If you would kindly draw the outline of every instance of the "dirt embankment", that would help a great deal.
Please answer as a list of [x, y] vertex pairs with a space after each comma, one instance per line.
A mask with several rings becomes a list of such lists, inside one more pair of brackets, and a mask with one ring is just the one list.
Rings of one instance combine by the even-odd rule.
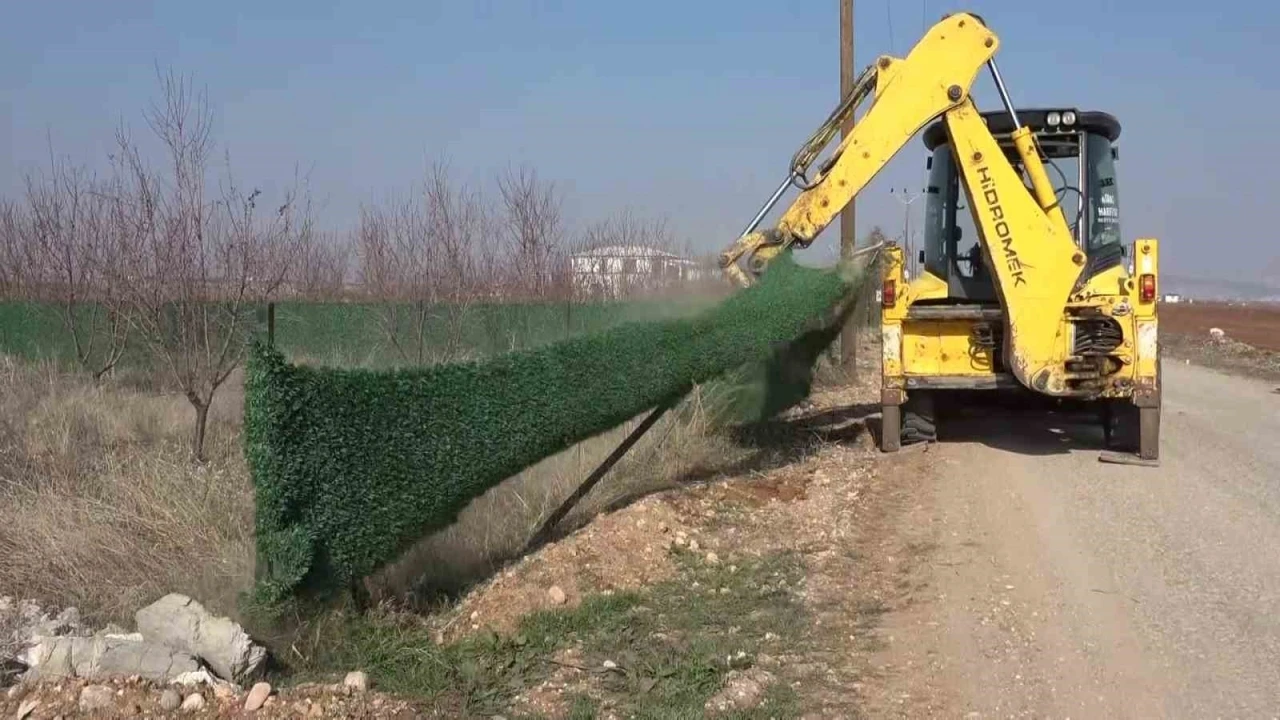
[[1159, 311], [1162, 348], [1167, 357], [1241, 375], [1280, 382], [1280, 304], [1256, 303], [1198, 303], [1161, 304]]
[[1162, 334], [1207, 338], [1212, 328], [1220, 328], [1227, 337], [1262, 350], [1280, 352], [1280, 304], [1270, 303], [1251, 303], [1186, 302], [1160, 304], [1159, 315]]

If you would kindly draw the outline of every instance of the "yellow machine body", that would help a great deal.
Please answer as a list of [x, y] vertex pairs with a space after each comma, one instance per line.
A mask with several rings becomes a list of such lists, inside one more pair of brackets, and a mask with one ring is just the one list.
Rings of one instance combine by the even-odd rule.
[[[1109, 114], [1068, 109], [1023, 112], [1014, 107], [993, 60], [1000, 41], [979, 16], [958, 12], [935, 24], [905, 58], [881, 57], [862, 73], [853, 91], [794, 157], [788, 182], [802, 190], [772, 229], [755, 229], [786, 184], [720, 259], [729, 277], [748, 285], [770, 259], [789, 246], [806, 247], [907, 143], [922, 131], [933, 152], [925, 251], [911, 274], [902, 248], [890, 245], [882, 250], [882, 401], [885, 431], [881, 447], [897, 450], [902, 428], [927, 437], [933, 429], [932, 401], [938, 393], [954, 390], [1007, 390], [1100, 403], [1108, 434], [1146, 459], [1157, 456], [1160, 399], [1159, 350], [1156, 310], [1157, 242], [1142, 238], [1127, 249], [1119, 240], [1118, 184], [1114, 167], [1119, 124]], [[989, 68], [1005, 112], [979, 113], [970, 96], [971, 88], [982, 68]], [[811, 178], [810, 168], [838, 129], [869, 98], [871, 105]], [[1075, 162], [1077, 178], [1073, 181], [1059, 165]], [[960, 256], [966, 222], [972, 247]]]

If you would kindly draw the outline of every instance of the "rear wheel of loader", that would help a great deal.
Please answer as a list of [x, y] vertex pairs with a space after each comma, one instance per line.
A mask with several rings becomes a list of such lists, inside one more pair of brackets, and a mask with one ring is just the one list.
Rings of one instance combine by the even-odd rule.
[[902, 409], [900, 405], [883, 405], [880, 442], [881, 450], [886, 453], [898, 451], [901, 447]]
[[902, 423], [901, 440], [909, 444], [936, 441], [937, 437], [937, 418], [934, 394], [927, 391], [918, 391], [909, 395], [906, 403], [902, 410]]
[[1132, 453], [1137, 452], [1139, 415], [1137, 407], [1127, 400], [1106, 400], [1102, 410], [1102, 422], [1104, 434], [1104, 443], [1107, 449]]
[[[1158, 460], [1162, 401], [1158, 394], [1154, 406], [1139, 407], [1130, 400], [1107, 400], [1103, 407], [1103, 419], [1104, 435], [1108, 449], [1135, 454], [1142, 460]], [[1157, 389], [1162, 393], [1162, 361], [1157, 359]]]
[[1138, 407], [1129, 400], [1111, 400], [1103, 408], [1103, 427], [1107, 448], [1121, 452], [1132, 453], [1145, 460], [1157, 460], [1159, 455], [1160, 407]]

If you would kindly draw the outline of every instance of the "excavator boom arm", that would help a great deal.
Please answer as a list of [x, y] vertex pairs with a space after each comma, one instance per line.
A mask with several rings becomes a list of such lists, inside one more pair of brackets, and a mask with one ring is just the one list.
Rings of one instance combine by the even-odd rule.
[[778, 222], [778, 229], [794, 238], [795, 244], [805, 247], [816, 238], [893, 157], [927, 124], [964, 100], [981, 68], [991, 59], [997, 47], [996, 36], [972, 18], [953, 16], [932, 29], [904, 60], [882, 57], [876, 62], [875, 95], [871, 106], [837, 148], [834, 159], [810, 188], [800, 194]]
[[[861, 75], [852, 96], [846, 99], [815, 137], [825, 142], [844, 115], [853, 115], [866, 92], [873, 95], [870, 107], [839, 145], [814, 179], [804, 178], [805, 166], [816, 157], [820, 142], [811, 139], [793, 161], [790, 181], [804, 188], [773, 228], [755, 233], [754, 225], [720, 256], [721, 267], [742, 284], [751, 282], [736, 264], [746, 255], [756, 271], [787, 246], [807, 247], [910, 139], [927, 124], [966, 99], [977, 75], [998, 50], [999, 40], [977, 17], [962, 13], [949, 16], [933, 26], [904, 59], [882, 56]], [[771, 204], [781, 195], [776, 192]]]
[[[999, 48], [999, 38], [975, 15], [958, 12], [935, 24], [905, 58], [880, 57], [861, 77], [853, 92], [795, 157], [788, 181], [803, 188], [773, 228], [757, 231], [754, 227], [786, 188], [781, 188], [744, 234], [719, 257], [722, 268], [740, 284], [751, 284], [751, 275], [738, 264], [745, 257], [752, 275], [761, 271], [768, 261], [790, 246], [807, 247], [921, 128], [940, 117], [944, 118], [988, 266], [992, 268], [1006, 316], [1008, 353], [1014, 375], [1025, 385], [1052, 395], [1063, 389], [1065, 352], [1058, 321], [1046, 322], [1047, 317], [1060, 318], [1083, 263], [1056, 198], [1031, 130], [1020, 125], [993, 59]], [[1031, 186], [1030, 190], [976, 110], [970, 96], [971, 87], [984, 65], [989, 68], [1006, 109], [1014, 119], [1013, 149]], [[816, 146], [830, 140], [835, 122], [849, 118], [866, 96], [872, 96], [870, 107], [811, 180], [806, 167], [817, 155]]]

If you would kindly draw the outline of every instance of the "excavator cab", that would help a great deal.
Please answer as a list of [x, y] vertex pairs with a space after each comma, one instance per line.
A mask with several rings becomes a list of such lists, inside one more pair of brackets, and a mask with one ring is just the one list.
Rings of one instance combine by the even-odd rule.
[[[1034, 133], [1054, 189], [1076, 245], [1086, 253], [1085, 275], [1095, 274], [1124, 263], [1124, 253], [1120, 235], [1119, 200], [1116, 170], [1120, 124], [1110, 113], [1068, 109], [1019, 110], [1019, 118]], [[946, 297], [923, 302], [937, 304], [965, 302], [995, 305], [998, 299], [994, 280], [983, 258], [979, 234], [943, 122], [936, 122], [923, 132], [923, 141], [930, 154], [928, 158], [923, 248], [918, 251], [916, 273], [924, 271], [947, 283]], [[984, 112], [982, 118], [1005, 152], [1007, 161], [1022, 175], [1024, 168], [1010, 138], [1013, 128], [1008, 112]]]

